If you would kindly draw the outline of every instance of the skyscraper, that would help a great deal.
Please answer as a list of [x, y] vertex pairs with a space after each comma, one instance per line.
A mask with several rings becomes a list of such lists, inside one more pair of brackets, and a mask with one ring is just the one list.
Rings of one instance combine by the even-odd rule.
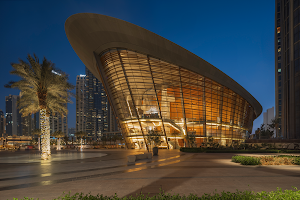
[[279, 118], [278, 137], [283, 137], [289, 139], [300, 139], [300, 6], [300, 0], [276, 0], [275, 15], [275, 96], [276, 118]]
[[86, 131], [88, 134], [88, 136], [92, 137], [97, 138], [101, 136], [103, 132], [107, 132], [108, 130], [108, 104], [107, 97], [106, 93], [102, 84], [91, 72], [87, 67], [86, 70], [86, 88], [85, 92], [86, 108]]
[[38, 113], [34, 113], [33, 118], [33, 130], [36, 129], [40, 129], [40, 120], [38, 119], [40, 119], [39, 115], [40, 117], [40, 112], [36, 112]]
[[86, 103], [85, 99], [86, 81], [86, 75], [78, 75], [76, 79], [76, 132], [81, 131], [86, 132], [86, 124], [85, 115], [86, 115], [85, 111]]
[[269, 128], [272, 131], [274, 131], [275, 134], [274, 133], [272, 137], [275, 137], [276, 135], [276, 129], [275, 132], [274, 129], [269, 127], [268, 125], [272, 124], [272, 120], [274, 120], [274, 107], [267, 109], [266, 112], [263, 113], [263, 124], [265, 124], [265, 129]]
[[67, 116], [62, 116], [58, 113], [50, 113], [49, 119], [50, 123], [50, 134], [51, 134], [56, 131], [61, 131], [67, 135], [68, 135], [68, 120]]
[[10, 95], [5, 97], [6, 103], [6, 134], [9, 136], [18, 135], [16, 136], [21, 136], [22, 131], [21, 122], [21, 116], [17, 107], [17, 102], [19, 98], [19, 96], [17, 95]]
[[0, 137], [3, 137], [4, 136], [4, 132], [5, 128], [4, 129], [5, 124], [5, 120], [3, 111], [0, 109]]
[[118, 128], [116, 119], [109, 104], [106, 93], [102, 84], [86, 67], [86, 75], [78, 75], [76, 79], [76, 131], [82, 131], [87, 132], [89, 137], [96, 138], [100, 137], [105, 132], [115, 132], [119, 130]]
[[30, 115], [23, 117], [22, 115], [21, 119], [22, 135], [27, 136], [31, 136], [32, 130], [33, 129], [32, 124], [33, 120], [32, 122], [32, 115]]

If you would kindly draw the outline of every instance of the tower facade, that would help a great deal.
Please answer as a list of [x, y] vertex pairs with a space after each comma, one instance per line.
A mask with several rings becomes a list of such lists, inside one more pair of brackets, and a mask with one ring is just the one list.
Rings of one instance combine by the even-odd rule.
[[21, 119], [22, 135], [25, 136], [31, 136], [32, 131], [33, 127], [32, 125], [33, 125], [32, 115], [30, 115], [23, 117], [22, 115]]
[[282, 137], [288, 139], [300, 139], [300, 0], [276, 0], [275, 15], [275, 96], [276, 118], [279, 118], [278, 132], [277, 137]]
[[6, 134], [9, 136], [14, 136], [12, 135], [20, 136], [22, 135], [21, 116], [17, 107], [17, 102], [19, 98], [19, 96], [17, 95], [10, 95], [5, 97], [6, 103]]
[[78, 75], [76, 78], [76, 132], [77, 132], [81, 131], [86, 132], [86, 110], [85, 112], [86, 104], [85, 98], [86, 84], [86, 75]]
[[50, 113], [49, 119], [50, 123], [50, 134], [51, 134], [56, 131], [61, 131], [67, 135], [68, 135], [68, 120], [67, 116], [61, 116], [60, 114], [56, 113]]
[[108, 102], [106, 93], [102, 84], [92, 73], [87, 67], [86, 69], [86, 88], [85, 92], [86, 108], [86, 131], [89, 137], [93, 137], [96, 138], [101, 137], [102, 133], [108, 131]]
[[3, 111], [0, 109], [0, 137], [4, 137], [5, 123], [5, 119]]

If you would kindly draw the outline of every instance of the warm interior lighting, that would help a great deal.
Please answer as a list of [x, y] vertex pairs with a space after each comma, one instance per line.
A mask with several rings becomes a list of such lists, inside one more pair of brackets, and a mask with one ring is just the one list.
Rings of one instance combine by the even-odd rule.
[[41, 109], [40, 112], [40, 118], [41, 136], [41, 157], [43, 160], [47, 160], [51, 155], [50, 146], [50, 133], [49, 118], [47, 115], [46, 109]]
[[163, 140], [171, 146], [172, 142], [168, 143], [168, 138], [174, 138], [171, 133], [180, 132], [176, 139], [179, 146], [184, 146], [186, 142], [183, 140], [187, 134], [191, 134], [195, 135], [197, 145], [201, 144], [204, 140], [210, 136], [218, 140], [222, 145], [229, 143], [233, 140], [243, 140], [246, 133], [252, 129], [252, 124], [254, 116], [253, 111], [253, 107], [242, 97], [230, 89], [212, 80], [201, 75], [147, 55], [124, 49], [109, 49], [100, 56], [101, 63], [103, 64], [105, 75], [111, 82], [109, 86], [111, 91], [116, 99], [117, 113], [123, 128], [122, 129], [127, 137], [129, 142], [144, 142], [143, 134], [147, 135], [147, 131], [157, 129], [165, 136]]

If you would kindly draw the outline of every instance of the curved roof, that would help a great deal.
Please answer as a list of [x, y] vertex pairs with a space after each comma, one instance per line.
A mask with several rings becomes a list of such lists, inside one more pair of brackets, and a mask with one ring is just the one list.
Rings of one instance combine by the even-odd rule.
[[156, 34], [136, 25], [119, 19], [99, 14], [85, 13], [80, 13], [70, 16], [65, 23], [65, 31], [71, 45], [79, 57], [89, 70], [100, 80], [100, 76], [97, 69], [94, 53], [99, 54], [106, 49], [116, 47], [125, 48], [146, 54], [195, 72], [213, 80], [229, 88], [244, 98], [253, 106], [256, 117], [260, 115], [262, 111], [262, 107], [258, 101], [246, 90], [240, 85], [226, 74], [201, 58], [176, 44]]

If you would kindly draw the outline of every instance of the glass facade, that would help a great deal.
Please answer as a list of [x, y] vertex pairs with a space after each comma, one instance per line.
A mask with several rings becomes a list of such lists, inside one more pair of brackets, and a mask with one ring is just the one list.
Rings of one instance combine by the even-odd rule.
[[146, 136], [151, 130], [155, 130], [161, 133], [161, 147], [172, 148], [175, 144], [175, 138], [173, 132], [177, 133], [176, 139], [178, 146], [187, 146], [186, 135], [195, 135], [197, 147], [208, 137], [212, 137], [222, 145], [231, 144], [232, 142], [244, 140], [252, 130], [253, 121], [255, 117], [252, 106], [242, 97], [228, 88], [204, 76], [175, 65], [150, 56], [126, 49], [120, 49], [114, 48], [104, 51], [100, 56], [100, 60], [103, 67], [104, 76], [107, 80], [107, 84], [106, 89], [110, 90], [110, 99], [113, 104], [113, 108], [117, 115], [122, 132], [126, 139], [127, 144], [131, 144], [134, 148], [147, 148], [146, 140]]
[[279, 121], [276, 136], [280, 138], [293, 139], [300, 139], [300, 0], [276, 0], [277, 7], [275, 10], [275, 79], [275, 95], [276, 117]]

